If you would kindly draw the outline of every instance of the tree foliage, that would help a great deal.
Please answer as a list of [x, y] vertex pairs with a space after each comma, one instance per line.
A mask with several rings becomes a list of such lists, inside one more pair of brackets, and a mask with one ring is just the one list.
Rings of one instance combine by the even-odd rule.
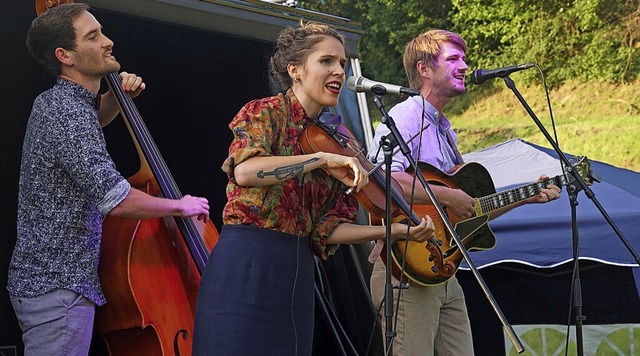
[[[467, 56], [470, 68], [479, 67], [493, 68], [511, 64], [530, 62], [538, 64], [543, 70], [550, 85], [560, 85], [570, 80], [581, 82], [596, 81], [619, 83], [636, 79], [640, 70], [640, 0], [425, 0], [307, 0], [300, 3], [302, 7], [334, 14], [361, 22], [364, 33], [359, 47], [364, 75], [378, 80], [402, 84], [406, 84], [402, 62], [403, 47], [412, 37], [430, 28], [444, 28], [460, 33], [470, 46]], [[539, 80], [536, 72], [531, 71], [522, 76], [526, 82]]]
[[[459, 32], [469, 43], [470, 51], [469, 56], [473, 58], [478, 66], [492, 67], [525, 62], [534, 62], [544, 70], [551, 83], [557, 85], [569, 80], [622, 82], [628, 79], [634, 79], [640, 66], [640, 62], [634, 54], [638, 41], [625, 41], [625, 34], [628, 30], [625, 19], [638, 8], [638, 2], [625, 0], [577, 0], [573, 1], [539, 0], [452, 0], [453, 5], [452, 18]], [[530, 81], [534, 79], [535, 73], [531, 73]]]

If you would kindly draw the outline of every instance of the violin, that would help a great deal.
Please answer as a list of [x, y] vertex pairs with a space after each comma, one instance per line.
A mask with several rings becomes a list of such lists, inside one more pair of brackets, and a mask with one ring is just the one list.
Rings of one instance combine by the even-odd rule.
[[[367, 159], [361, 144], [355, 137], [341, 122], [341, 116], [329, 113], [324, 113], [313, 123], [308, 125], [300, 135], [300, 144], [303, 152], [308, 153], [325, 152], [343, 155], [357, 158], [360, 163], [372, 179], [359, 191], [354, 193], [362, 207], [375, 217], [386, 217], [386, 178], [384, 172]], [[441, 242], [432, 238], [425, 242], [408, 244], [400, 240], [392, 243], [393, 273], [398, 280], [404, 280], [406, 275], [401, 271], [407, 267], [402, 258], [411, 249], [429, 250], [429, 260], [433, 263], [433, 267], [438, 270], [445, 271], [455, 267], [443, 262], [443, 255], [440, 248]], [[419, 225], [422, 219], [416, 214], [405, 200], [402, 188], [395, 179], [391, 178], [391, 190], [390, 195], [392, 199], [391, 210], [391, 216], [397, 219], [407, 219], [412, 225]], [[386, 254], [382, 252], [383, 260]]]

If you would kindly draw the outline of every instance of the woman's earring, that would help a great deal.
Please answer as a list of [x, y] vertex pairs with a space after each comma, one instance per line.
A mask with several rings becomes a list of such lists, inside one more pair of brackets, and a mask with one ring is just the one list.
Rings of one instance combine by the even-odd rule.
[[297, 79], [299, 78], [295, 78], [293, 79], [294, 83], [298, 83], [299, 80]]

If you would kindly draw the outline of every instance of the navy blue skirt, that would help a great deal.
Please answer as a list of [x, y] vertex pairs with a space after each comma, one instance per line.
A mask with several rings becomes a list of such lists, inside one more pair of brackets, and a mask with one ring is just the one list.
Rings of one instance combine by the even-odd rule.
[[314, 259], [308, 239], [257, 227], [242, 225], [224, 225], [217, 243], [208, 261], [206, 269], [200, 284], [195, 318], [193, 355], [288, 355], [307, 356], [312, 354], [314, 318]]

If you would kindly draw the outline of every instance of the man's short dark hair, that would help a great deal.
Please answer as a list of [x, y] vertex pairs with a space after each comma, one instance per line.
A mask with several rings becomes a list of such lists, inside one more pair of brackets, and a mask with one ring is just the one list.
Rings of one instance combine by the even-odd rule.
[[26, 39], [26, 45], [30, 53], [36, 61], [44, 67], [47, 71], [56, 76], [60, 75], [61, 69], [60, 63], [55, 55], [55, 49], [60, 47], [69, 50], [76, 50], [76, 35], [73, 23], [80, 14], [85, 11], [89, 11], [89, 5], [82, 3], [69, 3], [59, 5], [43, 12], [40, 16], [33, 20], [28, 31]]

